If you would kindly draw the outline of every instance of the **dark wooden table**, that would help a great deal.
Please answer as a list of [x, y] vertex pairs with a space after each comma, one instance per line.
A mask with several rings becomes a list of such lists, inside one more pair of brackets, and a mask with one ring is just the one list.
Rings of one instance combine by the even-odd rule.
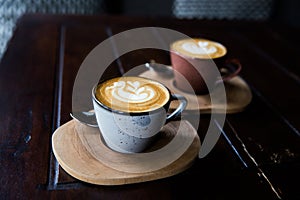
[[[300, 92], [300, 58], [299, 54], [300, 40], [300, 30], [265, 23], [249, 22], [207, 21], [115, 16], [60, 16], [26, 15], [18, 21], [16, 30], [0, 65], [0, 193], [2, 199], [159, 199], [300, 199], [300, 120], [299, 115]], [[213, 38], [223, 42], [228, 48], [230, 56], [238, 57], [243, 65], [240, 76], [250, 85], [253, 95], [252, 103], [242, 112], [227, 115], [222, 134], [213, 150], [204, 159], [197, 159], [191, 168], [177, 175], [168, 178], [147, 182], [117, 186], [98, 186], [78, 181], [66, 173], [59, 165], [51, 150], [51, 136], [58, 127], [70, 120], [72, 90], [77, 71], [84, 59], [93, 48], [104, 40], [113, 35], [129, 29], [144, 26], [164, 27], [179, 31], [190, 36]], [[147, 62], [152, 59], [165, 64], [171, 64], [167, 52], [149, 49], [132, 52], [116, 60], [107, 71], [107, 76], [121, 75], [133, 66]], [[200, 120], [198, 133], [202, 141], [204, 131], [210, 119], [208, 115], [203, 115]]]

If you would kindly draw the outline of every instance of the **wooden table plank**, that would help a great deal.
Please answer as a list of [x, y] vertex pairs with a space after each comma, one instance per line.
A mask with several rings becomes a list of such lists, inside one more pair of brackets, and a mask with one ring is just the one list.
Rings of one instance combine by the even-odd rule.
[[36, 187], [47, 182], [47, 178], [49, 157], [49, 142], [52, 132], [53, 107], [54, 95], [53, 96], [54, 86], [55, 70], [57, 63], [57, 53], [59, 33], [57, 27], [51, 24], [37, 23], [29, 23], [25, 21], [20, 21], [6, 53], [1, 63], [0, 72], [0, 91], [1, 95], [0, 102], [0, 119], [1, 123], [0, 130], [0, 165], [1, 171], [0, 182], [1, 184], [0, 191], [2, 198], [11, 199], [29, 197], [36, 193]]

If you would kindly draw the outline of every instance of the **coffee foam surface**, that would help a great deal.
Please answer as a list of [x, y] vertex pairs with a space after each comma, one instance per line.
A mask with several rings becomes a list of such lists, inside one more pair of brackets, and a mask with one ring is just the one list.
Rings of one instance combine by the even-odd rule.
[[199, 38], [190, 38], [188, 39], [184, 39], [176, 41], [171, 44], [171, 50], [183, 55], [184, 56], [188, 56], [194, 58], [210, 59], [217, 58], [224, 56], [227, 52], [226, 47], [221, 44], [210, 40]]
[[164, 86], [159, 83], [152, 80], [140, 77], [117, 77], [104, 82], [99, 85], [96, 90], [96, 97], [101, 103], [110, 108], [114, 110], [125, 112], [148, 112], [159, 108], [165, 105], [168, 101], [170, 97], [169, 92]]

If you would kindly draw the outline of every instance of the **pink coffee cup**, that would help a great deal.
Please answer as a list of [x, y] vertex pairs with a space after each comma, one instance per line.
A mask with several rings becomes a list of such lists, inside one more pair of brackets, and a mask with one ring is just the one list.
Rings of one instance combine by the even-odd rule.
[[178, 40], [172, 43], [170, 47], [170, 52], [171, 62], [174, 72], [174, 83], [177, 88], [183, 91], [198, 94], [206, 94], [209, 92], [209, 88], [213, 88], [221, 82], [230, 80], [232, 78], [238, 75], [242, 67], [238, 59], [232, 58], [227, 58], [227, 50], [225, 46], [217, 42], [205, 39], [199, 38], [191, 38], [187, 39]]

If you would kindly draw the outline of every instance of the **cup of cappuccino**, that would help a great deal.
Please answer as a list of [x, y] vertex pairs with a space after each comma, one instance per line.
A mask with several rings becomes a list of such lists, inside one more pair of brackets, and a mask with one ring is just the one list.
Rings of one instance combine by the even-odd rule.
[[[170, 46], [170, 53], [171, 63], [174, 70], [174, 83], [177, 88], [181, 90], [186, 92], [190, 92], [198, 94], [207, 94], [209, 89], [207, 88], [213, 88], [222, 81], [225, 81], [237, 76], [241, 69], [241, 65], [238, 59], [227, 59], [227, 50], [225, 46], [218, 42], [206, 39], [200, 38], [188, 38], [186, 39], [181, 39], [173, 42]], [[221, 72], [224, 74], [220, 76]]]
[[[127, 76], [122, 77], [117, 77], [101, 82], [94, 87], [92, 93], [93, 104], [99, 128], [106, 145], [113, 150], [123, 153], [138, 153], [144, 151], [156, 139], [161, 129], [168, 121], [172, 120], [182, 113], [186, 106], [187, 102], [186, 98], [180, 95], [171, 93], [167, 87], [157, 81], [141, 77]], [[177, 99], [180, 102], [177, 108], [170, 115], [168, 113], [170, 102]]]

